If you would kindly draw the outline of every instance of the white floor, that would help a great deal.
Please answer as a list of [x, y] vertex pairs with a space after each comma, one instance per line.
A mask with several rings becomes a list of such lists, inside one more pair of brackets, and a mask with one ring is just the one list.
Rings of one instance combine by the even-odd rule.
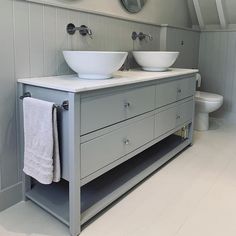
[[[112, 208], [83, 230], [80, 236], [141, 236], [145, 235], [152, 236], [232, 236], [236, 236], [236, 125], [232, 125], [220, 123], [219, 127], [215, 123], [209, 132], [195, 133], [195, 144], [177, 158], [146, 181]], [[0, 213], [0, 236], [65, 236], [69, 235], [68, 229], [62, 224], [30, 202], [20, 203], [4, 212]]]

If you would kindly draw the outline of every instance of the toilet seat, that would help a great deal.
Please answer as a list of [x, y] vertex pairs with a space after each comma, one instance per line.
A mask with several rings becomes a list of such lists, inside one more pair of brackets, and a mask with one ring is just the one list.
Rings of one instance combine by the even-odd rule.
[[206, 92], [196, 91], [195, 98], [196, 101], [203, 102], [211, 102], [209, 103], [219, 102], [223, 101], [223, 96], [216, 94]]

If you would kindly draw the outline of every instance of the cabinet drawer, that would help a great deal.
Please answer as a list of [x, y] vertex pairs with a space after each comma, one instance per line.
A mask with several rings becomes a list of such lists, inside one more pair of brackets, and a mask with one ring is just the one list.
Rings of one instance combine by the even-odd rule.
[[156, 113], [155, 120], [155, 138], [157, 138], [171, 130], [175, 128], [176, 124], [176, 121], [177, 107], [174, 107], [170, 108], [157, 114]]
[[193, 116], [194, 101], [193, 100], [182, 103], [178, 104], [177, 105], [173, 107], [163, 111], [155, 115], [155, 138], [157, 138], [166, 133], [174, 129], [184, 123], [191, 120]]
[[194, 77], [192, 78], [187, 78], [169, 82], [161, 84], [156, 85], [156, 95], [157, 93], [156, 100], [157, 108], [170, 104], [183, 99], [194, 95], [195, 87], [195, 79]]
[[178, 81], [177, 92], [177, 100], [180, 100], [194, 95], [196, 84], [196, 79], [193, 77], [194, 78], [190, 78], [182, 79]]
[[186, 102], [181, 104], [181, 105], [178, 106], [177, 114], [176, 119], [177, 117], [176, 123], [177, 121], [176, 126], [178, 126], [192, 119], [194, 110], [194, 101], [193, 100]]
[[108, 94], [82, 99], [81, 106], [81, 133], [82, 135], [102, 128], [133, 117], [147, 112], [155, 109], [155, 86], [151, 86], [147, 87], [144, 87], [123, 92], [114, 94]]
[[81, 179], [108, 165], [116, 160], [149, 142], [154, 139], [154, 116], [152, 116], [119, 129], [100, 137], [94, 139], [85, 143], [81, 144]]

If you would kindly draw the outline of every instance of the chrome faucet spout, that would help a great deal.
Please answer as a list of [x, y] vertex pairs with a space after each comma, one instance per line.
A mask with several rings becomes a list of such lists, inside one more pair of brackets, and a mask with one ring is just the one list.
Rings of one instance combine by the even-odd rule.
[[145, 38], [148, 38], [151, 42], [153, 39], [153, 38], [151, 34], [144, 34]]

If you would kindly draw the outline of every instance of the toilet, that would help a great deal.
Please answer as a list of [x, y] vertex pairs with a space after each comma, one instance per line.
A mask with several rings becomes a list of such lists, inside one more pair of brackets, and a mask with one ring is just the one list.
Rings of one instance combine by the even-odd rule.
[[[223, 96], [216, 94], [205, 92], [197, 91], [195, 95], [195, 130], [202, 131], [207, 131], [209, 128], [209, 113], [213, 112], [217, 110], [222, 106], [223, 102]], [[197, 84], [199, 88], [201, 84], [201, 77], [199, 73], [197, 76]]]

